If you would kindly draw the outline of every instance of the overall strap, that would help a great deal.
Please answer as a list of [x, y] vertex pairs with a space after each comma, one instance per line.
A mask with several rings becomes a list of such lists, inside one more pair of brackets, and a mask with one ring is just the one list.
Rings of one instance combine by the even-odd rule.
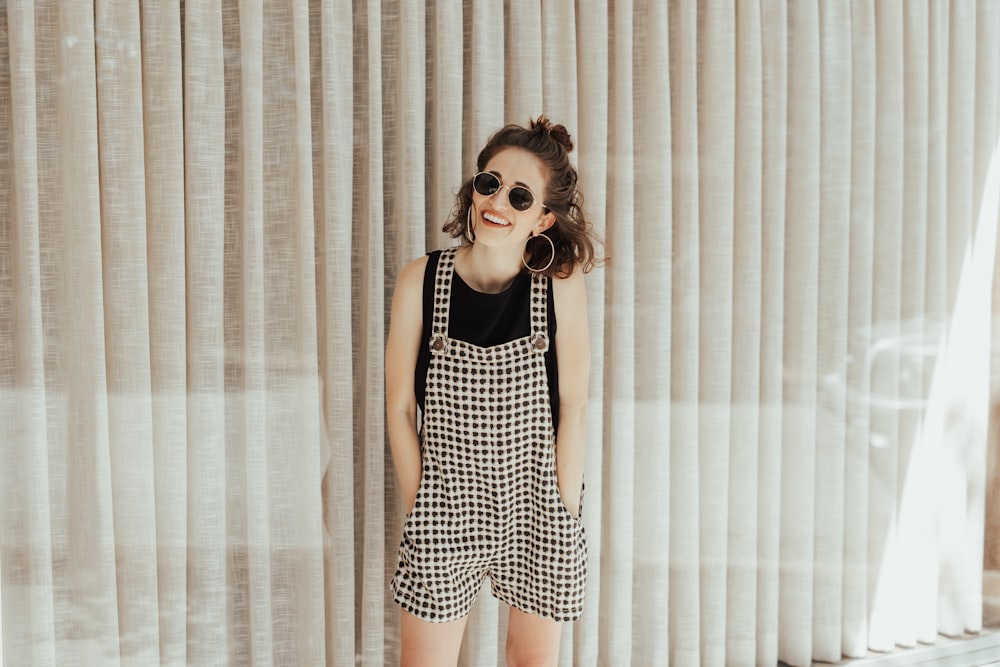
[[447, 344], [450, 307], [451, 287], [455, 256], [457, 248], [453, 247], [442, 250], [438, 260], [434, 284], [430, 346], [432, 353], [443, 351]]
[[534, 273], [531, 279], [531, 328], [530, 343], [533, 350], [540, 352], [548, 351], [549, 343], [547, 316], [547, 298], [549, 286], [549, 278], [541, 273]]

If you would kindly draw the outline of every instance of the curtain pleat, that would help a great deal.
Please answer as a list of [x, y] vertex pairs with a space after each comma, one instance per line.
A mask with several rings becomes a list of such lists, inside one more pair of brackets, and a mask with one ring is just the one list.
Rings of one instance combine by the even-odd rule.
[[467, 164], [463, 150], [463, 121], [464, 49], [462, 41], [457, 39], [435, 39], [434, 36], [463, 34], [463, 22], [464, 10], [444, 0], [431, 0], [426, 4], [427, 36], [427, 126], [421, 130], [427, 135], [427, 149], [425, 172], [427, 186], [428, 215], [424, 222], [428, 247], [445, 247], [450, 241], [441, 230], [442, 221], [446, 219], [454, 203], [454, 194], [465, 173], [463, 165]]
[[876, 27], [875, 6], [860, 0], [851, 5], [851, 131], [849, 259], [847, 327], [847, 365], [845, 377], [848, 394], [845, 409], [844, 546], [843, 633], [840, 650], [846, 657], [861, 658], [868, 648], [869, 568], [868, 551], [869, 469], [868, 462], [871, 427], [869, 404], [871, 376], [867, 359], [872, 343], [872, 279], [875, 261], [872, 224], [875, 192], [875, 162], [872, 150], [876, 134], [876, 113], [875, 100], [876, 80], [875, 36]]
[[354, 384], [343, 381], [354, 374], [353, 266], [354, 142], [352, 15], [349, 4], [321, 2], [311, 4], [311, 39], [313, 165], [316, 227], [315, 256], [319, 375], [322, 400], [321, 425], [321, 464], [323, 508], [324, 619], [327, 665], [354, 664], [357, 647], [373, 643], [361, 639], [362, 630], [375, 633], [380, 629], [356, 622], [357, 594], [361, 590], [354, 578], [359, 563], [354, 546], [356, 506], [363, 505], [363, 498], [354, 500], [355, 447]]
[[762, 184], [761, 159], [763, 143], [763, 74], [762, 17], [759, 5], [749, 3], [735, 15], [735, 114], [732, 246], [732, 331], [731, 406], [728, 461], [729, 473], [728, 533], [726, 599], [726, 665], [756, 665], [758, 590], [756, 557], [761, 523], [758, 516], [760, 438], [761, 369], [760, 360], [762, 323]]
[[757, 663], [770, 665], [778, 662], [779, 622], [779, 589], [781, 481], [782, 470], [783, 360], [785, 307], [783, 297], [786, 212], [786, 173], [788, 137], [786, 130], [789, 100], [788, 14], [783, 3], [761, 3], [763, 79], [763, 125], [761, 163], [762, 249], [761, 285], [760, 412], [759, 431], [758, 480], [757, 615]]
[[[60, 4], [53, 7], [45, 42], [61, 45], [50, 61], [62, 78], [58, 86], [44, 93], [54, 110], [57, 132], [51, 138], [60, 149], [40, 177], [49, 181], [39, 198], [46, 203], [40, 218], [47, 227], [42, 233], [51, 239], [49, 264], [53, 301], [43, 306], [43, 317], [49, 316], [49, 333], [61, 350], [52, 359], [46, 394], [50, 404], [50, 454], [57, 456], [55, 502], [53, 559], [56, 626], [94, 638], [87, 658], [76, 654], [67, 642], [57, 646], [56, 662], [73, 665], [82, 659], [117, 661], [120, 657], [117, 576], [110, 460], [109, 395], [105, 335], [108, 327], [105, 310], [102, 245], [102, 203], [100, 195], [97, 101], [95, 20], [93, 6]], [[86, 616], [80, 616], [78, 604], [88, 610]], [[42, 152], [54, 145], [40, 146]], [[39, 63], [42, 72], [47, 63]]]
[[[489, 77], [490, 67], [482, 69], [486, 83], [495, 87], [503, 86], [504, 118], [523, 125], [531, 118], [538, 115], [537, 110], [542, 108], [543, 94], [543, 67], [541, 67], [543, 48], [541, 5], [537, 0], [508, 0], [503, 8], [504, 31], [503, 66], [504, 77]], [[494, 54], [494, 68], [500, 68], [499, 54]]]
[[156, 563], [160, 664], [186, 665], [187, 626], [188, 466], [187, 353], [185, 207], [177, 205], [185, 199], [185, 159], [181, 17], [178, 7], [145, 3], [141, 7], [142, 111], [145, 187], [145, 218], [129, 221], [145, 233], [147, 270], [154, 279], [146, 279], [151, 393], [151, 423]]
[[220, 638], [230, 639], [227, 577], [229, 568], [225, 545], [228, 484], [225, 435], [225, 402], [224, 275], [218, 268], [224, 266], [225, 210], [223, 197], [225, 178], [225, 90], [221, 3], [209, 2], [185, 8], [183, 32], [185, 143], [185, 248], [187, 312], [198, 314], [187, 321], [187, 392], [188, 444], [187, 469], [188, 555], [187, 584], [189, 609], [198, 610], [196, 622], [188, 622], [186, 661], [193, 663], [210, 663], [220, 659]]
[[903, 126], [910, 129], [903, 136], [904, 163], [902, 201], [901, 281], [899, 357], [899, 450], [898, 465], [904, 476], [896, 492], [899, 499], [898, 529], [900, 558], [896, 570], [899, 578], [895, 641], [898, 645], [911, 647], [934, 636], [922, 631], [918, 611], [925, 608], [931, 581], [925, 559], [934, 549], [931, 519], [934, 504], [927, 502], [926, 489], [933, 486], [933, 470], [930, 466], [926, 441], [920, 438], [920, 405], [925, 393], [924, 381], [927, 342], [934, 335], [924, 316], [925, 286], [923, 281], [927, 258], [927, 206], [929, 113], [928, 96], [928, 18], [926, 5], [904, 4], [902, 19], [907, 28], [903, 42], [904, 81]]
[[[385, 246], [379, 251], [377, 237], [371, 237], [372, 252], [382, 252], [385, 258], [384, 298], [387, 309], [391, 294], [388, 290], [392, 278], [405, 263], [422, 253], [427, 246], [427, 230], [420, 218], [430, 207], [427, 198], [435, 198], [425, 188], [428, 167], [433, 164], [427, 153], [427, 145], [422, 139], [426, 126], [425, 18], [422, 3], [410, 1], [384, 6], [381, 11], [382, 34], [393, 36], [381, 45], [384, 51], [383, 72], [384, 86], [381, 130], [383, 134], [382, 183], [372, 193], [372, 206], [377, 206], [380, 195], [386, 217], [383, 228]], [[395, 484], [389, 484], [384, 495], [386, 524], [393, 528], [385, 532], [384, 552], [388, 555], [383, 561], [385, 581], [394, 573], [396, 564], [393, 558], [402, 521], [402, 511]], [[395, 480], [390, 457], [385, 458], [385, 479]], [[396, 637], [386, 636], [382, 643], [390, 646]], [[373, 280], [370, 289], [380, 288], [379, 283]], [[444, 216], [449, 209], [438, 206]]]
[[[4, 665], [132, 664], [381, 665], [400, 661], [399, 614], [388, 589], [404, 520], [384, 426], [384, 341], [395, 276], [410, 259], [453, 242], [441, 230], [484, 142], [497, 128], [545, 114], [571, 131], [584, 205], [610, 261], [587, 276], [592, 351], [583, 518], [590, 547], [584, 616], [563, 629], [560, 665], [810, 665], [982, 632], [982, 590], [991, 308], [1000, 190], [1000, 7], [989, 0], [782, 3], [661, 0], [650, 2], [216, 0], [180, 3], [8, 0], [0, 5], [0, 588]], [[464, 667], [504, 664], [508, 611], [484, 585], [468, 623], [458, 663]]]
[[113, 1], [95, 7], [95, 43], [98, 107], [98, 135], [113, 149], [99, 151], [101, 219], [98, 226], [102, 236], [102, 270], [104, 281], [104, 308], [108, 411], [109, 459], [113, 504], [120, 643], [120, 652], [141, 662], [156, 663], [159, 659], [155, 512], [148, 291], [145, 229], [132, 222], [146, 218], [143, 132], [142, 69], [138, 6]]
[[[617, 259], [606, 273], [604, 299], [608, 305], [603, 354], [605, 369], [603, 393], [616, 398], [603, 404], [604, 441], [617, 443], [614, 448], [604, 448], [602, 463], [602, 517], [616, 516], [620, 519], [603, 524], [600, 560], [600, 570], [604, 572], [599, 604], [601, 610], [630, 609], [633, 604], [635, 485], [635, 440], [632, 435], [636, 417], [636, 405], [634, 379], [637, 360], [633, 327], [629, 323], [635, 319], [635, 219], [633, 206], [635, 195], [634, 139], [632, 121], [634, 113], [633, 68], [633, 4], [628, 1], [613, 3], [609, 8], [610, 33], [609, 56], [616, 65], [609, 84], [606, 208], [608, 219], [616, 222], [606, 230], [607, 252]], [[601, 619], [599, 661], [606, 664], [626, 664], [631, 662], [632, 619], [630, 614], [604, 613]], [[629, 508], [622, 514], [617, 513], [621, 507]]]
[[[424, 15], [422, 3], [411, 0], [394, 7], [387, 7], [382, 17], [384, 34], [396, 36], [385, 43], [385, 76], [387, 83], [384, 93], [383, 128], [385, 135], [384, 165], [385, 175], [383, 188], [387, 220], [385, 244], [393, 275], [407, 262], [423, 252], [426, 246], [427, 229], [416, 218], [428, 209], [424, 184], [430, 162], [426, 154], [426, 143], [418, 139], [425, 134], [427, 125], [425, 93], [426, 89]], [[448, 210], [443, 209], [442, 220]]]
[[[948, 98], [947, 119], [947, 196], [945, 317], [949, 324], [945, 337], [945, 347], [935, 378], [941, 385], [937, 399], [959, 415], [967, 414], [967, 408], [960, 405], [966, 397], [958, 382], [958, 357], [963, 331], [950, 323], [956, 312], [959, 288], [968, 260], [973, 222], [972, 179], [973, 130], [975, 105], [976, 6], [972, 3], [949, 4]], [[950, 415], [944, 417], [939, 462], [941, 571], [939, 597], [939, 631], [948, 636], [958, 636], [964, 631], [968, 616], [978, 613], [972, 609], [973, 590], [982, 589], [971, 581], [965, 552], [969, 545], [966, 539], [969, 483], [969, 471], [962, 462], [966, 449], [962, 432], [967, 425]]]
[[[385, 487], [387, 465], [384, 438], [383, 347], [386, 306], [385, 299], [383, 243], [385, 226], [383, 199], [384, 172], [381, 157], [384, 144], [382, 115], [383, 107], [381, 3], [373, 1], [354, 4], [354, 54], [355, 84], [352, 93], [354, 99], [354, 202], [351, 221], [365, 221], [361, 224], [352, 224], [351, 253], [351, 299], [354, 365], [350, 375], [356, 379], [354, 447], [355, 495], [362, 500], [355, 509], [354, 539], [358, 545], [355, 571], [359, 597], [356, 613], [360, 616], [361, 642], [357, 649], [363, 663], [374, 664], [382, 659], [389, 599], [385, 576], [392, 553], [386, 553], [387, 538], [384, 528], [386, 516]], [[343, 350], [333, 350], [333, 354], [343, 354]]]
[[816, 380], [818, 361], [818, 273], [820, 226], [815, 223], [819, 216], [821, 128], [819, 7], [795, 3], [788, 5], [789, 51], [796, 55], [788, 62], [787, 164], [784, 289], [783, 370], [781, 452], [781, 477], [779, 599], [779, 658], [791, 664], [808, 664], [811, 656], [813, 593], [815, 581], [815, 497], [817, 413]]
[[670, 508], [677, 510], [669, 514], [670, 612], [669, 618], [670, 664], [681, 666], [700, 664], [699, 508], [699, 484], [698, 449], [692, 444], [699, 442], [698, 419], [699, 309], [699, 202], [698, 173], [697, 7], [695, 2], [679, 2], [671, 5], [669, 43], [671, 60], [674, 64], [671, 73], [672, 166], [672, 265], [670, 307], [671, 406], [669, 440], [684, 445], [670, 448]]
[[[898, 571], [894, 566], [899, 557], [897, 488], [900, 482], [897, 465], [899, 455], [900, 341], [902, 330], [900, 314], [903, 173], [905, 168], [903, 148], [903, 35], [890, 27], [894, 21], [902, 21], [902, 3], [882, 3], [876, 7], [876, 64], [879, 74], [876, 92], [876, 116], [874, 225], [874, 262], [872, 308], [873, 342], [866, 359], [871, 377], [870, 411], [869, 488], [869, 522], [870, 610], [869, 647], [886, 652], [894, 647], [897, 590], [900, 584]], [[883, 83], [883, 71], [889, 79]]]
[[[923, 450], [927, 474], [937, 480], [942, 432], [937, 417], [939, 404], [929, 399], [935, 397], [940, 354], [944, 348], [946, 315], [945, 310], [947, 233], [947, 133], [941, 130], [947, 127], [947, 95], [943, 92], [947, 86], [948, 40], [947, 3], [934, 3], [929, 6], [928, 55], [928, 127], [937, 131], [928, 132], [927, 153], [927, 191], [926, 256], [924, 270], [924, 340], [922, 381], [924, 413], [921, 418], [918, 447]], [[923, 501], [927, 513], [924, 540], [930, 548], [921, 558], [920, 604], [917, 622], [917, 636], [919, 641], [932, 642], [937, 635], [938, 626], [939, 550], [940, 495], [935, 491], [924, 494]], [[935, 490], [937, 484], [928, 487]]]
[[665, 619], [669, 618], [670, 583], [669, 555], [670, 471], [670, 450], [662, 445], [662, 435], [670, 432], [671, 313], [663, 297], [671, 292], [672, 235], [662, 233], [658, 226], [638, 224], [642, 221], [661, 218], [673, 205], [671, 182], [662, 178], [671, 168], [670, 122], [669, 27], [666, 6], [634, 5], [635, 51], [641, 56], [634, 58], [635, 79], [647, 83], [634, 91], [633, 141], [638, 141], [645, 149], [635, 151], [634, 234], [631, 272], [634, 285], [635, 330], [647, 332], [649, 336], [634, 336], [635, 449], [649, 454], [644, 466], [635, 466], [633, 500], [635, 509], [632, 583], [633, 607], [647, 612], [632, 617], [631, 664], [668, 664], [670, 639]]
[[[502, 75], [508, 62], [505, 47], [506, 26], [503, 3], [499, 0], [486, 0], [481, 2], [463, 5], [463, 34], [465, 46], [463, 51], [462, 142], [462, 164], [475, 169], [478, 153], [492, 132], [505, 124], [506, 94], [506, 77]], [[460, 182], [447, 184], [453, 190], [457, 189]], [[457, 11], [457, 7], [453, 4], [450, 11]], [[511, 119], [510, 122], [527, 123]]]
[[268, 521], [272, 499], [269, 484], [263, 484], [251, 494], [255, 480], [266, 479], [270, 422], [267, 407], [270, 398], [267, 371], [264, 277], [265, 191], [264, 167], [264, 8], [262, 2], [250, 0], [222, 7], [223, 33], [226, 52], [246, 53], [245, 58], [224, 60], [225, 78], [230, 83], [226, 101], [226, 154], [239, 158], [226, 161], [226, 192], [236, 193], [238, 202], [227, 202], [224, 247], [234, 249], [227, 253], [224, 280], [225, 347], [228, 352], [225, 369], [227, 438], [227, 525], [232, 531], [230, 573], [247, 584], [229, 592], [233, 638], [230, 660], [243, 664], [261, 664], [270, 653], [276, 635], [270, 623], [274, 613], [270, 583], [273, 556]]
[[[575, 54], [577, 73], [575, 85], [581, 102], [578, 107], [578, 125], [574, 134], [577, 165], [592, 165], [592, 169], [579, 169], [579, 190], [584, 193], [583, 207], [595, 224], [595, 230], [603, 239], [607, 231], [607, 218], [603, 213], [607, 207], [609, 170], [607, 159], [609, 143], [607, 128], [610, 101], [606, 93], [613, 74], [609, 57], [611, 46], [607, 24], [609, 7], [606, 0], [596, 0], [577, 5], [578, 40]], [[605, 296], [605, 271], [599, 270], [590, 273], [587, 288], [591, 348], [594, 353], [591, 369], [586, 428], [587, 435], [584, 483], [586, 487], [582, 516], [589, 544], [602, 544], [605, 518], [601, 501], [604, 422], [603, 393], [606, 380], [604, 363], [596, 361], [604, 356], [606, 307]], [[602, 613], [600, 602], [603, 587], [599, 577], [588, 577], [584, 613], [574, 625], [572, 658], [579, 663], [577, 656], [591, 656], [587, 659], [594, 663], [602, 642], [600, 633], [606, 611]], [[599, 571], [601, 566], [600, 549], [588, 549], [587, 572]]]
[[[542, 3], [539, 17], [541, 50], [540, 60], [531, 65], [536, 68], [541, 63], [540, 93], [543, 97], [536, 102], [552, 117], [570, 128], [579, 129], [579, 83], [577, 79], [578, 49], [590, 49], [589, 39], [579, 41], [576, 30], [565, 30], [566, 26], [576, 26], [577, 10], [574, 3], [566, 2]], [[527, 116], [531, 116], [535, 110], [527, 108]], [[577, 153], [573, 153], [570, 158], [576, 163]]]
[[0, 33], [0, 55], [7, 67], [0, 67], [0, 87], [11, 95], [0, 95], [0, 120], [6, 140], [0, 142], [0, 179], [10, 186], [9, 205], [0, 208], [0, 281], [5, 287], [0, 293], [0, 376], [5, 391], [0, 392], [0, 442], [20, 444], [17, 448], [5, 447], [4, 465], [0, 469], [3, 507], [10, 508], [21, 506], [31, 511], [5, 512], [2, 521], [3, 532], [0, 571], [5, 580], [24, 581], [21, 587], [3, 587], [0, 611], [4, 618], [22, 618], [18, 633], [3, 632], [4, 652], [37, 664], [55, 664], [55, 616], [51, 488], [49, 477], [48, 422], [49, 407], [45, 390], [46, 343], [42, 291], [45, 285], [41, 225], [42, 206], [39, 177], [43, 165], [39, 151], [38, 93], [35, 26], [32, 6], [26, 2], [13, 2], [7, 9], [8, 29]]
[[700, 103], [698, 133], [699, 231], [699, 293], [698, 446], [700, 541], [699, 550], [702, 665], [726, 665], [726, 631], [730, 464], [731, 450], [742, 445], [737, 441], [731, 442], [733, 335], [734, 193], [735, 121], [735, 14], [726, 2], [712, 2], [701, 6], [699, 92]]
[[850, 195], [851, 146], [850, 137], [852, 101], [850, 51], [851, 47], [850, 6], [840, 3], [822, 3], [820, 7], [820, 95], [824, 108], [820, 124], [820, 166], [816, 376], [815, 513], [813, 606], [812, 611], [812, 655], [814, 659], [835, 662], [841, 658], [844, 535], [846, 531], [844, 503], [847, 387], [844, 381], [848, 365], [848, 294], [850, 269], [849, 234], [851, 216]]

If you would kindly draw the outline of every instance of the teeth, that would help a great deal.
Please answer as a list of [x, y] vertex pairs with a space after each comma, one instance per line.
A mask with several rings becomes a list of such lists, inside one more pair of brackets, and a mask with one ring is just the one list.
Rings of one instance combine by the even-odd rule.
[[485, 213], [483, 216], [485, 219], [495, 224], [507, 226], [509, 223], [501, 218], [500, 218], [489, 213]]

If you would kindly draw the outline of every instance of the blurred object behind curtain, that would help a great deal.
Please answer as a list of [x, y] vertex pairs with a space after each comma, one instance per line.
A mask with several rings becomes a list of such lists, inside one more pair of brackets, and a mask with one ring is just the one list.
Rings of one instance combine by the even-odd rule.
[[[588, 277], [594, 349], [585, 513], [591, 556], [587, 613], [564, 632], [564, 665], [803, 665], [980, 631], [991, 295], [1000, 185], [1000, 5], [986, 0], [903, 2], [668, 2], [428, 2], [0, 0], [0, 563], [5, 665], [391, 664], [398, 660], [397, 610], [387, 596], [402, 519], [383, 429], [382, 349], [394, 275], [406, 260], [448, 242], [438, 230], [489, 131], [545, 113], [572, 131], [586, 207], [605, 235], [611, 264]], [[502, 664], [505, 612], [485, 590], [469, 624], [462, 665]]]

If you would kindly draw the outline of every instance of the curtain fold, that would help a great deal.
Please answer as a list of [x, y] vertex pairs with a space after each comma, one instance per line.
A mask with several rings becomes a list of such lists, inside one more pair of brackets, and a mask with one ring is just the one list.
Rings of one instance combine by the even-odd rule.
[[[327, 664], [340, 665], [353, 662], [358, 646], [371, 645], [383, 638], [375, 625], [355, 623], [358, 595], [363, 588], [354, 579], [359, 563], [354, 549], [342, 546], [355, 544], [354, 439], [355, 428], [354, 383], [343, 380], [353, 377], [355, 340], [351, 282], [354, 264], [352, 260], [354, 155], [352, 14], [347, 3], [320, 3], [310, 14], [312, 93], [312, 132], [317, 320], [317, 351], [322, 409], [320, 415], [321, 464], [323, 508], [323, 619]], [[373, 640], [362, 639], [362, 632], [375, 636]]]
[[[230, 643], [227, 597], [228, 568], [226, 549], [228, 487], [234, 482], [227, 473], [225, 432], [225, 345], [223, 325], [225, 206], [218, 194], [224, 190], [226, 133], [224, 61], [221, 2], [205, 2], [185, 9], [182, 19], [184, 144], [184, 210], [186, 322], [185, 345], [187, 413], [185, 491], [182, 505], [187, 514], [186, 557], [186, 662], [207, 663], [227, 655]], [[187, 609], [197, 610], [197, 619], [188, 619]], [[225, 653], [220, 654], [219, 639], [224, 638]]]
[[783, 3], [761, 3], [761, 36], [763, 67], [762, 90], [762, 151], [760, 157], [761, 187], [761, 254], [760, 385], [757, 488], [758, 546], [756, 556], [757, 580], [757, 664], [773, 665], [779, 660], [779, 592], [781, 479], [782, 471], [781, 438], [783, 414], [783, 334], [785, 311], [783, 298], [786, 212], [786, 177], [788, 142], [786, 123], [789, 100], [789, 16]]
[[851, 74], [850, 188], [849, 263], [847, 317], [847, 365], [844, 378], [847, 395], [845, 410], [844, 538], [843, 631], [841, 650], [845, 656], [857, 658], [864, 655], [868, 647], [869, 583], [868, 543], [869, 472], [868, 459], [871, 419], [868, 400], [872, 376], [865, 360], [873, 343], [872, 322], [872, 278], [875, 261], [873, 238], [873, 212], [875, 192], [875, 159], [871, 150], [876, 134], [875, 92], [877, 83], [875, 54], [876, 22], [875, 9], [871, 4], [860, 1], [851, 5]]
[[[151, 402], [153, 519], [158, 609], [159, 660], [164, 664], [178, 664], [186, 661], [187, 605], [188, 494], [187, 309], [185, 206], [177, 204], [185, 201], [185, 135], [183, 93], [185, 83], [182, 65], [181, 15], [144, 2], [140, 16], [140, 40], [142, 95], [142, 171], [145, 182], [145, 250], [148, 274], [144, 281], [148, 297], [148, 313]], [[172, 503], [156, 501], [170, 496]]]
[[[590, 548], [586, 611], [563, 635], [561, 665], [802, 665], [906, 648], [981, 631], [986, 447], [992, 295], [1000, 201], [1000, 8], [988, 0], [781, 3], [662, 0], [651, 2], [213, 0], [204, 2], [5, 0], [0, 7], [0, 593], [4, 665], [130, 664], [379, 665], [399, 662], [398, 611], [389, 594], [403, 516], [384, 428], [383, 346], [395, 275], [413, 257], [453, 242], [439, 231], [490, 132], [545, 113], [572, 132], [585, 209], [603, 239], [608, 263], [587, 276], [592, 351], [583, 518]], [[508, 610], [484, 588], [468, 624], [460, 665], [503, 665]]]
[[[663, 297], [671, 293], [672, 236], [651, 225], [634, 224], [631, 265], [635, 330], [649, 333], [643, 336], [633, 334], [634, 412], [634, 451], [648, 451], [646, 465], [634, 466], [634, 489], [632, 493], [634, 542], [631, 586], [634, 606], [647, 612], [632, 617], [633, 663], [668, 664], [671, 640], [667, 625], [670, 602], [670, 532], [662, 528], [660, 515], [670, 509], [670, 450], [659, 445], [662, 435], [670, 432], [670, 363], [671, 313]], [[634, 57], [635, 79], [648, 83], [634, 90], [633, 146], [644, 146], [645, 150], [634, 150], [633, 161], [635, 172], [632, 216], [636, 222], [660, 218], [673, 207], [672, 182], [661, 175], [670, 172], [669, 22], [666, 6], [647, 6], [635, 14]], [[610, 250], [617, 266], [619, 252]], [[617, 457], [619, 448], [609, 448]]]
[[[16, 588], [4, 586], [0, 592], [0, 611], [7, 619], [16, 612], [25, 616], [18, 635], [2, 632], [8, 651], [39, 664], [55, 663], [55, 611], [53, 597], [53, 544], [51, 526], [53, 515], [50, 497], [47, 407], [44, 381], [46, 357], [42, 300], [41, 205], [39, 189], [38, 85], [35, 74], [36, 31], [31, 12], [22, 6], [11, 7], [7, 17], [10, 29], [0, 36], [0, 47], [6, 67], [1, 70], [10, 95], [0, 95], [0, 117], [7, 129], [0, 169], [4, 183], [11, 184], [8, 205], [1, 208], [0, 244], [5, 250], [0, 266], [4, 288], [0, 293], [0, 315], [4, 344], [0, 350], [5, 388], [0, 397], [3, 415], [0, 419], [0, 437], [4, 443], [19, 442], [18, 448], [5, 447], [4, 468], [14, 474], [38, 479], [38, 483], [22, 489], [6, 483], [3, 487], [3, 507], [15, 507], [22, 501], [32, 512], [19, 512], [14, 521], [6, 519], [0, 575], [25, 582]], [[11, 340], [15, 331], [28, 332], [28, 339], [15, 351]], [[6, 548], [10, 532], [17, 530], [18, 543]], [[16, 384], [18, 392], [5, 389]]]
[[699, 216], [698, 177], [697, 5], [693, 2], [680, 2], [670, 6], [669, 22], [671, 114], [672, 151], [671, 156], [671, 222], [672, 246], [670, 311], [670, 347], [671, 373], [668, 391], [670, 398], [670, 421], [669, 442], [685, 442], [685, 447], [670, 447], [670, 521], [664, 523], [661, 515], [659, 524], [669, 529], [669, 636], [671, 665], [698, 665], [700, 655], [699, 520], [698, 438], [699, 282], [698, 220]]
[[95, 9], [96, 94], [98, 101], [97, 134], [108, 148], [99, 151], [100, 224], [88, 223], [90, 230], [100, 230], [105, 323], [132, 321], [129, 327], [106, 326], [99, 343], [106, 351], [110, 485], [113, 514], [113, 534], [134, 536], [133, 540], [114, 544], [121, 653], [151, 663], [159, 660], [155, 511], [153, 467], [151, 366], [145, 230], [133, 228], [128, 221], [146, 219], [140, 43], [138, 7], [110, 2]]
[[820, 124], [822, 104], [819, 77], [821, 41], [818, 4], [790, 3], [788, 13], [788, 49], [794, 56], [788, 61], [787, 156], [785, 227], [784, 318], [782, 360], [783, 377], [781, 443], [781, 479], [779, 605], [779, 657], [793, 664], [807, 664], [811, 655], [813, 592], [815, 578], [816, 500], [815, 496], [817, 419], [818, 314], [819, 208], [821, 173], [821, 137]]
[[763, 72], [762, 17], [759, 5], [749, 4], [735, 16], [735, 76], [734, 105], [735, 119], [732, 241], [732, 325], [731, 412], [729, 428], [729, 484], [726, 607], [726, 653], [734, 664], [754, 664], [756, 659], [758, 569], [756, 559], [762, 522], [758, 516], [760, 457], [762, 451], [759, 430], [760, 425], [762, 320], [762, 182], [761, 159], [763, 147]]
[[844, 325], [847, 321], [849, 275], [850, 183], [850, 139], [851, 117], [850, 8], [847, 4], [825, 3], [819, 6], [820, 54], [820, 98], [826, 106], [820, 121], [820, 141], [819, 228], [817, 270], [816, 414], [814, 540], [815, 581], [813, 585], [811, 651], [815, 658], [836, 663], [841, 657], [844, 535], [846, 531], [844, 506], [846, 423], [846, 388], [843, 380], [847, 370], [848, 329]]

